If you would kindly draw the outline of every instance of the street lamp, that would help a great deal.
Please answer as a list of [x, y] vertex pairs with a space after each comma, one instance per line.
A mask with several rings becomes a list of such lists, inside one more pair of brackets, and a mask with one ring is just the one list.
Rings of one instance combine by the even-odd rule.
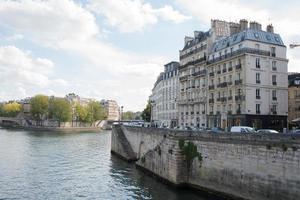
[[120, 121], [122, 121], [123, 110], [123, 106], [121, 106], [120, 115]]

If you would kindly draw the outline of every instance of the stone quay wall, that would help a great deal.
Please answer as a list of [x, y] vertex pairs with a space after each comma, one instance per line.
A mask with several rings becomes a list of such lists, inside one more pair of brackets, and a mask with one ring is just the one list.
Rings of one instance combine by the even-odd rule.
[[111, 151], [130, 161], [136, 161], [136, 165], [178, 186], [183, 185], [213, 192], [234, 198], [262, 200], [296, 200], [300, 199], [300, 135], [280, 134], [241, 134], [231, 133], [217, 134], [163, 129], [120, 126], [113, 126]]

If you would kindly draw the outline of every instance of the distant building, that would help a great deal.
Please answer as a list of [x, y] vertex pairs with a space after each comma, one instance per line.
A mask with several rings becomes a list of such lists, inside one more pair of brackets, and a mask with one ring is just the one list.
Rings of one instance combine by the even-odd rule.
[[152, 93], [150, 97], [151, 109], [151, 121], [155, 123], [156, 125], [161, 126], [166, 126], [173, 127], [178, 125], [178, 113], [177, 106], [178, 82], [178, 71], [179, 63], [174, 61], [169, 63], [164, 66], [164, 71], [159, 76], [152, 90]]
[[115, 121], [120, 120], [120, 108], [115, 100], [101, 100], [101, 104], [105, 109], [107, 113], [107, 120], [113, 120]]
[[291, 123], [292, 123], [293, 120], [298, 121], [300, 122], [300, 73], [293, 73], [288, 75], [289, 86], [288, 89], [288, 122]]
[[79, 103], [81, 105], [85, 106], [89, 103], [93, 101], [96, 101], [96, 99], [90, 98], [83, 98], [78, 95], [77, 95], [73, 93], [70, 93], [66, 95], [65, 98], [70, 102], [75, 103]]

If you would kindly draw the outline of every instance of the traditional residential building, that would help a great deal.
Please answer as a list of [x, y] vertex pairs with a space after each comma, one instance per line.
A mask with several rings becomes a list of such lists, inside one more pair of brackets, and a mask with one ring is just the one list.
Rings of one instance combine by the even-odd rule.
[[120, 120], [120, 108], [115, 100], [101, 100], [101, 104], [105, 109], [107, 113], [107, 120], [111, 120], [115, 121]]
[[299, 125], [300, 121], [300, 73], [293, 73], [288, 75], [289, 84], [288, 91], [288, 120], [289, 124], [293, 122], [291, 121], [296, 121]]
[[207, 125], [207, 78], [208, 73], [206, 61], [208, 52], [212, 45], [214, 41], [220, 38], [225, 36], [229, 36], [229, 26], [230, 24], [224, 21], [216, 20], [211, 20], [211, 28], [208, 32], [194, 31], [194, 37], [185, 37], [184, 48], [180, 52], [180, 63], [179, 72], [180, 92], [178, 101], [179, 121], [180, 126], [189, 126], [206, 127]]
[[164, 66], [164, 72], [160, 73], [154, 86], [152, 90], [152, 93], [150, 97], [151, 107], [151, 121], [155, 123], [157, 126], [161, 126], [174, 127], [178, 125], [178, 115], [176, 101], [177, 101], [178, 87], [178, 72], [179, 62], [172, 61]]
[[281, 37], [275, 33], [272, 25], [267, 26], [267, 31], [263, 31], [260, 24], [256, 22], [250, 22], [250, 28], [246, 20], [241, 20], [238, 28], [231, 29], [231, 35], [216, 41], [210, 50], [207, 65], [207, 69], [209, 73], [208, 80], [208, 113], [208, 127], [220, 127], [225, 128], [237, 125], [245, 125], [257, 128], [271, 128], [279, 130], [286, 126], [287, 122], [288, 107], [287, 70], [286, 47], [282, 41]]

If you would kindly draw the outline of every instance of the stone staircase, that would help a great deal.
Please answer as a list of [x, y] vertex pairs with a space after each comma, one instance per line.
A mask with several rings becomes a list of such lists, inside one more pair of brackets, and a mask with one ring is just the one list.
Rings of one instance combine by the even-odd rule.
[[137, 159], [137, 157], [133, 150], [124, 133], [120, 125], [115, 125], [113, 130], [114, 130], [120, 145], [123, 151], [124, 156], [123, 157], [128, 161], [136, 161]]

